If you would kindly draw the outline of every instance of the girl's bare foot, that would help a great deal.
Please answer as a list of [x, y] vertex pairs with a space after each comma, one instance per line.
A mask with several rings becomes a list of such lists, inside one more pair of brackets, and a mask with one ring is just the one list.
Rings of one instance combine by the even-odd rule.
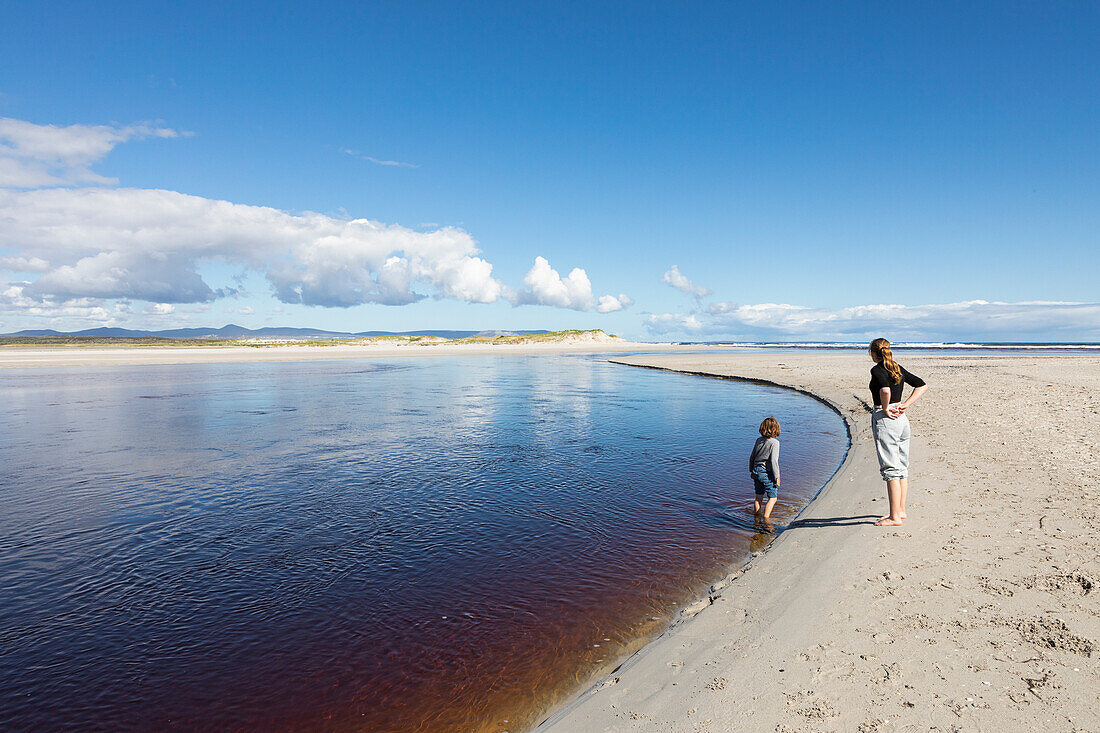
[[[901, 512], [898, 516], [903, 520], [907, 518], [907, 513]], [[883, 516], [879, 518], [879, 521], [889, 519], [892, 517], [888, 514]]]
[[884, 517], [875, 522], [875, 526], [885, 527], [886, 526], [900, 526], [903, 524], [901, 520], [895, 520], [889, 517]]

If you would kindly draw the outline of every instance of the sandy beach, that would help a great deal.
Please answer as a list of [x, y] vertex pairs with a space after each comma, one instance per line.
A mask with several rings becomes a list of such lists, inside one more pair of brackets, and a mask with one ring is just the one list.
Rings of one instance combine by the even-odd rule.
[[[784, 353], [718, 349], [705, 353], [610, 356], [618, 364], [763, 381], [809, 392], [833, 405], [848, 423], [853, 445], [841, 469], [799, 519], [744, 568], [732, 569], [671, 628], [607, 676], [586, 687], [540, 725], [539, 731], [757, 731], [996, 730], [1091, 731], [1100, 729], [1100, 670], [1095, 662], [1100, 635], [1100, 523], [1096, 434], [1100, 431], [1100, 356], [1081, 354], [899, 354], [900, 362], [930, 383], [929, 393], [910, 412], [914, 435], [908, 521], [901, 528], [875, 528], [871, 523], [887, 509], [869, 429], [868, 359], [863, 353], [802, 351]], [[376, 357], [684, 350], [681, 345], [621, 344], [395, 347], [243, 347], [0, 348], [0, 368], [273, 361]]]
[[993, 730], [1094, 731], [1100, 729], [1100, 669], [1094, 661], [1100, 634], [1100, 525], [1096, 434], [1100, 428], [1100, 358], [1088, 355], [898, 355], [903, 364], [932, 386], [910, 413], [914, 433], [907, 522], [900, 528], [875, 528], [871, 522], [887, 509], [869, 428], [868, 360], [864, 355], [810, 353], [661, 355], [615, 359], [620, 363], [719, 376], [764, 380], [810, 392], [834, 404], [849, 424], [853, 445], [840, 471], [797, 521], [743, 569], [716, 583], [695, 616], [683, 620], [545, 721], [539, 731], [760, 731]]
[[56, 346], [0, 346], [0, 368], [55, 367], [96, 367], [116, 365], [197, 364], [407, 357], [429, 357], [433, 356], [577, 353], [611, 353], [622, 352], [683, 350], [683, 346], [664, 343], [637, 343], [617, 339], [605, 342], [591, 341], [572, 343], [555, 342], [542, 344], [448, 344], [395, 346], [340, 344], [327, 345], [229, 346]]

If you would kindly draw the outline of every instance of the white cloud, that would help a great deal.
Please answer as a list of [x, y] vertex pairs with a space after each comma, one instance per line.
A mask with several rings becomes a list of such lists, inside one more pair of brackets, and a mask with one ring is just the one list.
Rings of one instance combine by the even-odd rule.
[[152, 306], [152, 312], [157, 315], [172, 315], [175, 311], [175, 306], [168, 303], [157, 303]]
[[605, 295], [597, 299], [593, 294], [591, 283], [585, 271], [580, 268], [575, 268], [564, 278], [552, 268], [548, 260], [541, 256], [537, 256], [533, 265], [524, 278], [524, 288], [512, 294], [513, 305], [532, 304], [545, 305], [581, 311], [595, 309], [602, 314], [621, 310], [634, 302], [623, 293], [617, 296]]
[[23, 291], [29, 283], [17, 282], [0, 286], [0, 311], [40, 321], [46, 321], [46, 325], [71, 324], [114, 326], [118, 325], [128, 317], [132, 310], [128, 302], [106, 303], [91, 299], [83, 298], [61, 303], [50, 299], [37, 299], [27, 297]]
[[680, 314], [664, 313], [662, 314], [650, 314], [646, 321], [646, 326], [651, 332], [662, 335], [675, 333], [694, 332], [698, 331], [703, 327], [695, 314]]
[[237, 313], [243, 315], [251, 315], [255, 314], [255, 310], [252, 306], [247, 306], [237, 310]]
[[663, 282], [680, 291], [698, 298], [703, 298], [712, 294], [713, 290], [708, 287], [694, 285], [694, 282], [685, 276], [679, 271], [678, 266], [674, 264], [664, 274], [662, 278]]
[[616, 296], [610, 295], [600, 296], [596, 309], [598, 313], [607, 313], [619, 311], [633, 304], [633, 299], [623, 293]]
[[237, 204], [162, 190], [83, 188], [0, 192], [0, 249], [18, 250], [21, 258], [51, 263], [51, 268], [29, 286], [25, 295], [62, 300], [81, 297], [129, 298], [168, 303], [206, 302], [229, 293], [212, 289], [196, 271], [199, 263], [217, 261], [238, 264], [265, 274], [279, 301], [326, 306], [351, 306], [364, 303], [405, 304], [427, 297], [414, 286], [424, 286], [430, 295], [477, 303], [495, 303], [506, 290], [492, 275], [492, 265], [478, 256], [479, 251], [470, 234], [450, 226], [427, 233], [363, 219], [345, 220], [314, 213], [292, 214], [271, 208]]
[[118, 144], [127, 140], [156, 137], [172, 138], [187, 134], [168, 128], [139, 124], [122, 127], [103, 125], [72, 125], [68, 126], [40, 125], [10, 118], [0, 118], [0, 187], [23, 188], [79, 184], [107, 184], [116, 182], [92, 172], [90, 166], [104, 157]]
[[10, 272], [31, 273], [47, 272], [50, 268], [50, 264], [45, 260], [35, 257], [27, 257], [17, 256], [15, 257], [4, 257], [0, 258], [0, 270], [5, 270]]
[[[0, 119], [0, 271], [38, 277], [9, 283], [0, 302], [0, 312], [49, 317], [51, 313], [79, 318], [114, 319], [125, 312], [115, 302], [137, 300], [155, 304], [150, 314], [167, 314], [166, 308], [181, 304], [203, 304], [242, 292], [245, 273], [262, 273], [281, 303], [344, 308], [364, 304], [404, 305], [429, 297], [473, 303], [533, 303], [605, 313], [620, 310], [632, 302], [625, 294], [595, 297], [584, 269], [576, 268], [564, 279], [540, 256], [525, 279], [526, 290], [516, 292], [493, 277], [493, 265], [482, 257], [475, 241], [466, 231], [450, 225], [425, 232], [365, 219], [339, 218], [311, 212], [296, 213], [162, 190], [111, 188], [111, 182], [89, 168], [125, 140], [188, 135], [172, 129], [141, 124], [128, 126], [42, 125], [6, 118]], [[214, 288], [200, 273], [238, 267], [240, 280], [230, 288]], [[373, 160], [386, 166], [400, 161]]]
[[588, 310], [596, 304], [596, 300], [592, 293], [591, 283], [585, 271], [580, 268], [575, 268], [563, 279], [558, 272], [551, 267], [547, 259], [541, 256], [537, 256], [533, 265], [523, 280], [526, 291], [517, 292], [517, 302], [546, 305], [577, 310]]
[[712, 303], [699, 319], [695, 315], [665, 314], [650, 316], [646, 325], [651, 332], [661, 334], [682, 333], [724, 340], [766, 341], [817, 340], [860, 341], [883, 335], [892, 340], [925, 341], [1060, 341], [1093, 340], [1100, 337], [1100, 303], [1073, 303], [1040, 301], [1011, 303], [976, 300], [955, 303], [916, 305], [877, 304], [831, 309], [772, 303], [741, 305], [725, 302]]

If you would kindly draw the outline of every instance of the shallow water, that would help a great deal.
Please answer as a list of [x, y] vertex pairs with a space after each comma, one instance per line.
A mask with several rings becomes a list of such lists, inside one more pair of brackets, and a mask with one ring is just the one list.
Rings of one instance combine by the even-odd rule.
[[4, 371], [0, 378], [6, 405], [0, 419], [0, 727], [324, 729], [456, 731], [521, 729], [546, 704], [664, 628], [678, 604], [762, 542], [745, 510], [753, 498], [746, 461], [761, 418], [773, 413], [782, 423], [783, 488], [776, 519], [790, 518], [838, 467], [847, 445], [844, 427], [836, 413], [804, 395], [768, 387], [610, 365], [600, 356], [536, 356]]

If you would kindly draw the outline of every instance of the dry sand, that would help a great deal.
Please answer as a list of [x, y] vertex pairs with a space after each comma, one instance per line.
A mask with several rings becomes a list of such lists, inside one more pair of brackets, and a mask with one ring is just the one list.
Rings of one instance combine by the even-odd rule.
[[1097, 445], [1100, 428], [1100, 357], [1088, 355], [901, 356], [899, 360], [930, 383], [930, 390], [910, 412], [913, 434], [909, 519], [901, 528], [876, 528], [870, 523], [887, 509], [869, 430], [868, 360], [863, 355], [809, 353], [661, 355], [615, 359], [624, 363], [771, 381], [816, 393], [836, 406], [848, 422], [854, 444], [841, 470], [796, 523], [741, 572], [719, 582], [699, 614], [678, 624], [546, 721], [539, 731], [578, 733], [589, 731], [1100, 731], [1100, 667], [1095, 663], [1100, 632], [1100, 528]]
[[590, 341], [570, 343], [522, 344], [449, 344], [396, 346], [339, 344], [324, 346], [281, 345], [273, 346], [125, 346], [0, 346], [0, 368], [55, 367], [97, 367], [115, 365], [193, 364], [250, 362], [292, 361], [457, 355], [483, 355], [577, 353], [610, 353], [632, 351], [684, 350], [683, 346], [667, 344], [634, 343], [616, 339], [608, 342]]

